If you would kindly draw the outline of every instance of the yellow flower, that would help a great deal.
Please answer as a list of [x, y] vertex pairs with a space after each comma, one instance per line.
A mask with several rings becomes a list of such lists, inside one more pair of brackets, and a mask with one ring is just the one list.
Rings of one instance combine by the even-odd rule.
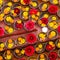
[[56, 36], [56, 32], [55, 31], [51, 31], [49, 35], [49, 37], [50, 39]]
[[22, 7], [21, 6], [17, 6], [16, 8], [21, 9]]
[[0, 16], [2, 16], [3, 18], [4, 14], [5, 13], [1, 13]]
[[23, 12], [23, 17], [27, 17], [28, 16], [28, 12]]
[[19, 41], [23, 39], [21, 38], [20, 36], [18, 39]]
[[29, 7], [27, 7], [26, 6], [25, 11], [29, 11]]
[[5, 30], [8, 30], [9, 28], [9, 26], [5, 26]]
[[0, 8], [2, 6], [3, 2], [3, 0], [0, 0]]
[[57, 45], [58, 48], [60, 48], [60, 42], [58, 42]]
[[11, 43], [8, 43], [8, 48], [12, 48], [13, 47], [13, 43], [9, 44]]
[[39, 48], [43, 48], [43, 45], [41, 44], [38, 45]]
[[24, 39], [20, 42], [25, 43], [25, 39]]
[[52, 47], [55, 47], [55, 44], [52, 44]]
[[38, 24], [41, 25], [42, 23], [42, 21], [40, 20], [38, 20]]
[[2, 48], [4, 48], [5, 44], [4, 46], [4, 43], [1, 43], [0, 46]]
[[21, 52], [21, 54], [24, 54], [25, 52], [26, 51], [22, 49]]
[[13, 57], [11, 55], [7, 55], [6, 58], [8, 60], [9, 60]]
[[21, 37], [18, 38], [18, 43], [20, 44], [24, 44], [25, 43], [25, 39]]
[[11, 18], [12, 17], [8, 17], [7, 15], [6, 20], [8, 22], [9, 22]]
[[24, 0], [20, 0], [20, 3], [24, 5], [26, 4], [22, 1]]
[[53, 29], [55, 29], [59, 26], [58, 25], [59, 24], [54, 25]]
[[56, 35], [56, 32], [55, 31], [51, 31], [51, 35], [54, 36]]
[[51, 41], [48, 42], [50, 43], [48, 44], [53, 45], [53, 42]]
[[39, 36], [39, 38], [44, 39], [46, 38], [46, 34], [44, 33], [40, 33]]
[[40, 12], [37, 12], [37, 16], [40, 16]]
[[48, 25], [51, 27], [55, 26], [54, 25], [51, 21]]
[[42, 11], [45, 11], [46, 10], [48, 5], [47, 4], [43, 4], [42, 7]]
[[6, 7], [4, 10], [4, 14], [8, 14], [10, 12], [11, 8], [10, 7]]
[[33, 20], [35, 17], [34, 13], [32, 16]]
[[17, 23], [22, 23], [22, 21], [21, 20], [17, 20]]
[[38, 16], [36, 16], [34, 20], [37, 21], [38, 20]]
[[50, 27], [54, 29], [56, 29], [58, 27], [58, 23], [55, 21], [51, 21], [50, 23], [49, 21], [49, 25], [48, 23], [49, 27]]
[[54, 4], [58, 4], [60, 2], [57, 0], [53, 0], [52, 3]]
[[6, 31], [10, 34], [13, 33], [14, 29], [11, 27], [8, 27], [10, 28]]
[[6, 19], [7, 22], [12, 23], [14, 22], [13, 18], [11, 16], [7, 16]]
[[8, 42], [9, 43], [13, 43], [13, 40], [12, 39], [8, 39], [7, 43]]
[[41, 26], [44, 27], [47, 25], [43, 23], [42, 22]]
[[57, 20], [57, 18], [58, 17], [54, 16], [53, 15], [52, 20]]
[[7, 5], [11, 7], [12, 6], [12, 2], [8, 2]]
[[36, 51], [38, 52], [40, 50], [39, 47], [36, 47]]
[[33, 7], [37, 7], [37, 3], [36, 2], [32, 2], [31, 4]]
[[44, 58], [44, 54], [41, 54], [40, 57], [42, 60]]
[[3, 21], [4, 19], [4, 13], [1, 13], [0, 16], [0, 21]]
[[49, 14], [44, 14], [43, 16], [44, 18], [48, 18], [49, 16]]
[[18, 53], [21, 51], [18, 49], [16, 49], [15, 52]]

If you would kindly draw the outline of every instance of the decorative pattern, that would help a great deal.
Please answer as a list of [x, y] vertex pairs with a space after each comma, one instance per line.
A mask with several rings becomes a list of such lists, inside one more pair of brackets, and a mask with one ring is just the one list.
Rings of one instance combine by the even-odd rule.
[[60, 0], [0, 0], [0, 60], [60, 60]]

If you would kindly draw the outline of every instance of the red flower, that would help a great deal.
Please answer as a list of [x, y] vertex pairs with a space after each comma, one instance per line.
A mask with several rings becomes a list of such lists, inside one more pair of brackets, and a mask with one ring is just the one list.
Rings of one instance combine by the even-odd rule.
[[35, 50], [33, 46], [27, 46], [25, 49], [25, 54], [28, 56], [32, 56], [34, 54]]
[[60, 33], [60, 27], [59, 25], [57, 29], [58, 33]]
[[15, 8], [14, 11], [14, 13], [19, 14], [20, 12], [21, 11], [17, 8]]
[[31, 0], [24, 0], [22, 1], [26, 4], [29, 4]]
[[56, 14], [58, 10], [58, 7], [55, 5], [50, 5], [48, 9], [48, 12], [52, 14]]
[[3, 36], [4, 34], [4, 30], [1, 26], [0, 28], [0, 36]]
[[26, 38], [27, 42], [31, 44], [35, 43], [37, 39], [35, 35], [36, 34], [29, 33], [31, 34], [28, 34]]
[[38, 10], [34, 8], [29, 10], [31, 11], [30, 12], [29, 11], [30, 15], [35, 14], [37, 14]]
[[48, 22], [48, 18], [41, 18], [42, 23], [47, 24]]
[[23, 24], [21, 23], [17, 23], [16, 22], [15, 27], [21, 29], [23, 28]]
[[35, 23], [31, 21], [29, 21], [25, 23], [25, 25], [26, 29], [30, 30], [34, 28]]
[[48, 44], [47, 46], [46, 44], [46, 49], [47, 51], [51, 51], [54, 47], [52, 47], [52, 46]]
[[51, 52], [49, 55], [49, 60], [56, 60], [58, 56], [56, 52]]

